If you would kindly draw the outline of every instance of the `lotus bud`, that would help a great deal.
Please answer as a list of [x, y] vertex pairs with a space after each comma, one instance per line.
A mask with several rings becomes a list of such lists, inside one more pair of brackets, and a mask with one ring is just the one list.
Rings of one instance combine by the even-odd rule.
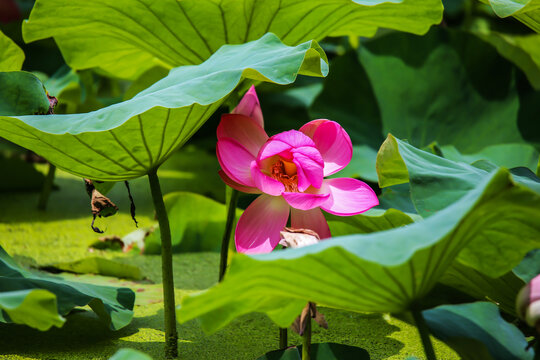
[[532, 327], [535, 327], [540, 334], [540, 274], [534, 278], [524, 287], [520, 291], [516, 300], [516, 309], [519, 317], [526, 321], [527, 324]]

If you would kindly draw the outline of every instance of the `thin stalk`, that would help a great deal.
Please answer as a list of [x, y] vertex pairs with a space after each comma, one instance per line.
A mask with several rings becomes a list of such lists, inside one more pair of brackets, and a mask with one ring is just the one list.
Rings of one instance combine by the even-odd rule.
[[436, 356], [429, 336], [429, 329], [422, 315], [421, 311], [417, 309], [411, 310], [414, 321], [419, 332], [424, 349], [424, 352], [426, 356], [427, 360], [436, 360]]
[[229, 245], [235, 221], [237, 201], [239, 193], [236, 189], [232, 189], [231, 194], [228, 198], [227, 205], [227, 216], [225, 230], [222, 241], [220, 261], [219, 276], [219, 282], [221, 282], [226, 272], [228, 261]]
[[302, 336], [302, 360], [310, 360], [311, 339], [312, 331], [312, 320], [310, 315], [308, 315], [308, 318], [304, 332]]
[[159, 223], [161, 238], [162, 276], [164, 303], [165, 341], [165, 355], [167, 359], [177, 358], [178, 354], [178, 338], [176, 325], [175, 306], [174, 281], [173, 274], [172, 249], [170, 226], [157, 174], [157, 170], [151, 170], [148, 175], [154, 206]]
[[281, 349], [285, 349], [289, 346], [289, 342], [287, 339], [287, 328], [279, 328], [279, 348]]
[[56, 166], [50, 163], [49, 164], [48, 173], [47, 173], [42, 189], [38, 202], [38, 206], [37, 206], [39, 210], [45, 210], [47, 206], [50, 195], [52, 190], [55, 174]]

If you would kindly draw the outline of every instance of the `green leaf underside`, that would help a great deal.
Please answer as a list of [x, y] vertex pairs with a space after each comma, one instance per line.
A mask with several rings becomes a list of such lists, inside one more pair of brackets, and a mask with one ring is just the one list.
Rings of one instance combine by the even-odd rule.
[[509, 169], [523, 166], [528, 168], [532, 171], [536, 171], [538, 165], [539, 153], [532, 145], [526, 144], [499, 144], [486, 147], [481, 152], [470, 154], [462, 154], [453, 145], [442, 146], [440, 149], [444, 158], [454, 161], [460, 162], [473, 163], [479, 160], [487, 160], [496, 165], [505, 167]]
[[111, 3], [103, 0], [91, 2], [76, 0], [67, 4], [60, 0], [38, 0], [34, 7], [28, 21], [23, 24], [23, 37], [28, 42], [53, 36], [68, 64], [75, 69], [99, 67], [117, 77], [134, 78], [156, 64], [170, 68], [178, 66], [201, 63], [224, 44], [237, 44], [257, 39], [267, 32], [274, 33], [289, 45], [295, 45], [312, 39], [319, 40], [327, 36], [355, 35], [372, 36], [379, 26], [423, 35], [431, 25], [441, 22], [443, 8], [440, 0], [415, 1], [383, 0], [274, 0], [270, 1], [204, 0], [164, 0], [157, 2], [149, 0], [124, 0]]
[[[99, 317], [113, 329], [117, 330], [129, 324], [133, 316], [133, 308], [135, 297], [134, 292], [127, 288], [118, 288], [65, 281], [58, 277], [46, 276], [31, 272], [22, 268], [0, 247], [0, 287], [3, 293], [17, 292], [21, 293], [42, 289], [55, 295], [57, 307], [56, 313], [60, 316], [66, 315], [76, 307], [89, 305]], [[10, 317], [0, 316], [0, 322], [11, 322]], [[26, 324], [31, 326], [40, 320], [31, 318]], [[51, 317], [50, 312], [45, 312], [39, 315], [46, 319]], [[39, 293], [41, 300], [44, 293]], [[56, 326], [61, 325], [56, 322]]]
[[17, 71], [21, 69], [25, 56], [23, 51], [8, 37], [0, 31], [0, 71]]
[[20, 290], [0, 292], [0, 322], [12, 322], [18, 324], [24, 324], [42, 331], [46, 331], [53, 326], [60, 327], [64, 324], [65, 319], [57, 313], [57, 306], [56, 295], [46, 290], [40, 289], [33, 289], [29, 290]]
[[528, 26], [536, 32], [540, 33], [540, 0], [481, 0], [482, 2], [490, 4], [496, 15], [503, 17], [513, 16]]
[[[540, 230], [539, 197], [524, 186], [514, 184], [506, 170], [500, 170], [491, 174], [461, 199], [428, 219], [396, 229], [369, 234], [340, 237], [311, 246], [254, 256], [238, 255], [234, 257], [229, 272], [222, 283], [202, 293], [184, 298], [178, 310], [178, 319], [182, 323], [194, 318], [200, 318], [204, 331], [214, 331], [224, 326], [236, 317], [249, 312], [266, 312], [279, 326], [288, 326], [308, 300], [321, 305], [355, 311], [400, 312], [409, 308], [414, 301], [425, 296], [463, 249], [469, 249], [471, 254], [482, 256], [482, 264], [469, 264], [477, 270], [488, 268], [487, 274], [493, 276], [510, 271], [520, 259], [502, 259], [492, 251], [503, 244], [514, 246], [523, 238], [539, 238]], [[502, 226], [494, 219], [507, 219]], [[501, 235], [494, 239], [489, 236], [495, 232]], [[517, 213], [528, 214], [520, 217], [512, 216]]]
[[90, 113], [67, 115], [0, 117], [0, 136], [38, 153], [60, 168], [79, 176], [104, 181], [120, 181], [145, 175], [150, 170], [159, 166], [177, 148], [187, 141], [220, 105], [243, 78], [285, 84], [294, 82], [298, 74], [314, 76], [326, 76], [328, 69], [325, 54], [319, 46], [312, 41], [293, 47], [284, 46], [274, 34], [267, 34], [260, 39], [246, 44], [224, 46], [202, 65], [175, 68], [166, 77], [131, 99]]
[[[371, 355], [364, 349], [357, 347], [335, 343], [313, 343], [310, 347], [310, 355], [312, 360], [369, 360]], [[299, 346], [290, 348], [283, 350], [277, 350], [269, 352], [256, 360], [302, 360], [302, 345]]]
[[[164, 200], [171, 226], [171, 232], [173, 251], [177, 253], [209, 251], [219, 252], [221, 248], [221, 244], [226, 221], [226, 205], [198, 194], [186, 192], [174, 192], [166, 195]], [[159, 227], [145, 239], [145, 254], [159, 254], [161, 251], [161, 240]], [[236, 218], [238, 219], [243, 212], [237, 209]]]
[[[327, 220], [333, 237], [355, 234], [362, 233], [369, 233], [387, 230], [413, 223], [414, 221], [410, 214], [406, 214], [398, 210], [394, 209], [383, 210], [379, 209], [371, 209], [362, 214], [353, 216], [338, 216], [328, 213], [324, 213]], [[411, 215], [418, 218], [418, 215]]]
[[[513, 325], [507, 322], [502, 318], [496, 305], [491, 303], [483, 302], [478, 302], [469, 304], [455, 305], [444, 305], [423, 312], [424, 317], [433, 335], [444, 341], [458, 352], [463, 359], [488, 360], [531, 360], [534, 356], [533, 350], [527, 347], [527, 342], [523, 334]], [[488, 353], [479, 351], [483, 346]]]
[[474, 297], [479, 300], [488, 300], [497, 303], [501, 310], [509, 314], [516, 316], [515, 309], [515, 300], [518, 293], [526, 283], [511, 271], [497, 278], [493, 278], [458, 262], [454, 262], [452, 266], [447, 270], [439, 282], [455, 288]]
[[39, 79], [34, 75], [30, 73], [21, 71], [15, 71], [11, 72], [0, 72], [0, 99], [0, 116], [23, 115], [47, 114], [50, 105], [45, 88]]

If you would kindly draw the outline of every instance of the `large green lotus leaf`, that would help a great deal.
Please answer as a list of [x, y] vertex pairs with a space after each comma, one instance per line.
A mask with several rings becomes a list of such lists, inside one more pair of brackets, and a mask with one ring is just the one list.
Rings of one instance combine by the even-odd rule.
[[[9, 294], [15, 292], [28, 292], [39, 289], [45, 290], [55, 295], [57, 304], [57, 314], [61, 316], [66, 315], [76, 307], [89, 305], [99, 317], [113, 329], [117, 330], [129, 324], [133, 316], [133, 309], [135, 298], [135, 294], [131, 289], [102, 286], [66, 281], [59, 277], [42, 275], [22, 268], [0, 247], [0, 294]], [[30, 319], [25, 323], [31, 326], [39, 321], [50, 320], [50, 312], [42, 312], [44, 320]], [[0, 318], [1, 322], [13, 322], [5, 313]], [[16, 317], [17, 321], [21, 321], [21, 317]], [[39, 299], [44, 299], [42, 292]], [[58, 322], [52, 324], [59, 326]]]
[[42, 331], [46, 331], [53, 326], [60, 327], [64, 324], [65, 319], [57, 313], [57, 306], [56, 295], [44, 289], [31, 289], [27, 290], [5, 291], [0, 292], [0, 322], [9, 323], [24, 324]]
[[292, 83], [298, 74], [325, 76], [328, 70], [325, 54], [315, 42], [310, 41], [294, 47], [283, 45], [275, 35], [267, 34], [260, 39], [246, 44], [224, 46], [203, 64], [176, 68], [166, 77], [131, 99], [90, 113], [67, 115], [0, 117], [0, 135], [13, 142], [38, 153], [60, 168], [79, 176], [104, 181], [119, 181], [138, 177], [144, 175], [167, 159], [174, 150], [187, 141], [221, 104], [242, 79], [266, 81], [282, 84]]
[[415, 1], [411, 0], [269, 0], [265, 1], [251, 0], [244, 1], [232, 0], [162, 0], [157, 2], [149, 0], [94, 1], [74, 0], [67, 3], [61, 0], [38, 0], [34, 7], [28, 21], [23, 24], [23, 37], [28, 42], [50, 37], [54, 38], [68, 64], [75, 69], [98, 67], [118, 77], [133, 78], [157, 64], [171, 68], [176, 66], [201, 63], [224, 44], [237, 44], [257, 39], [267, 32], [272, 32], [289, 45], [295, 45], [312, 39], [319, 40], [329, 35], [333, 36], [350, 35], [372, 36], [380, 26], [423, 35], [431, 26], [441, 21], [443, 8], [440, 0]]
[[[517, 124], [518, 118], [525, 117], [522, 121], [536, 122], [537, 116], [534, 110], [528, 115], [522, 112], [525, 105], [521, 103], [516, 85], [514, 65], [498, 55], [492, 46], [469, 33], [434, 27], [426, 36], [420, 37], [402, 33], [391, 33], [363, 44], [359, 50], [360, 61], [371, 83], [380, 111], [383, 134], [392, 133], [418, 147], [425, 147], [436, 141], [441, 145], [451, 144], [464, 153], [474, 153], [489, 145], [504, 143], [519, 143], [524, 141]], [[358, 109], [355, 114], [359, 124], [364, 117], [370, 118], [374, 111], [369, 107], [365, 109]], [[348, 84], [349, 91], [359, 91], [367, 87], [359, 84]], [[343, 104], [336, 102], [327, 106], [339, 107]], [[531, 110], [538, 108], [531, 103]], [[371, 135], [379, 138], [378, 132]]]
[[2, 116], [21, 115], [48, 114], [50, 105], [46, 91], [41, 81], [34, 75], [28, 72], [18, 71], [12, 71], [10, 72], [0, 72], [0, 99], [0, 119]]
[[503, 18], [510, 16], [513, 16], [540, 34], [540, 0], [481, 0], [482, 2], [487, 3], [491, 6], [496, 15]]
[[509, 272], [497, 278], [492, 278], [472, 268], [455, 261], [452, 266], [448, 269], [440, 280], [441, 283], [455, 288], [479, 300], [487, 300], [495, 302], [505, 312], [516, 316], [515, 309], [515, 303], [517, 294], [526, 283], [521, 279], [512, 271]]
[[539, 153], [532, 145], [526, 144], [500, 144], [489, 146], [476, 153], [470, 154], [462, 154], [452, 145], [447, 145], [440, 148], [442, 155], [446, 158], [454, 161], [470, 163], [480, 160], [487, 160], [494, 164], [508, 168], [525, 167], [529, 168], [532, 171], [536, 171], [539, 159]]
[[[404, 141], [389, 135], [379, 150], [377, 161], [377, 170], [379, 177], [379, 186], [384, 187], [410, 182], [411, 196], [414, 204], [420, 215], [427, 217], [446, 207], [463, 196], [469, 191], [475, 188], [480, 181], [488, 176], [491, 171], [496, 170], [497, 166], [487, 161], [478, 161], [472, 165], [462, 162], [450, 160], [416, 148]], [[513, 176], [514, 180], [523, 184], [540, 194], [540, 181], [530, 170], [516, 171]]]
[[[225, 205], [202, 195], [188, 192], [175, 192], [165, 195], [164, 200], [171, 226], [171, 232], [173, 251], [181, 253], [192, 252], [212, 251], [219, 252], [221, 248], [221, 244], [225, 227], [227, 211]], [[161, 251], [161, 240], [159, 227], [145, 239], [145, 254], [159, 254]], [[237, 220], [242, 213], [242, 211], [238, 209], [236, 214]]]
[[216, 331], [236, 317], [249, 312], [266, 312], [279, 326], [288, 326], [308, 300], [321, 305], [354, 311], [399, 312], [406, 310], [417, 300], [425, 296], [461, 252], [475, 244], [470, 252], [482, 257], [482, 266], [490, 268], [492, 273], [506, 273], [521, 260], [492, 254], [504, 245], [526, 249], [531, 236], [536, 240], [532, 247], [539, 245], [540, 233], [540, 197], [524, 186], [514, 183], [506, 170], [502, 169], [491, 174], [460, 200], [429, 218], [400, 228], [368, 234], [339, 237], [310, 246], [253, 256], [236, 255], [223, 282], [204, 292], [185, 297], [177, 312], [179, 321], [184, 322], [200, 317], [205, 331]]
[[17, 71], [21, 69], [25, 56], [23, 51], [8, 37], [0, 31], [0, 71]]
[[535, 352], [530, 348], [524, 335], [513, 325], [509, 323], [502, 318], [496, 305], [488, 302], [477, 302], [468, 304], [454, 305], [444, 305], [426, 311], [422, 313], [432, 334], [448, 344], [465, 360], [532, 360]]

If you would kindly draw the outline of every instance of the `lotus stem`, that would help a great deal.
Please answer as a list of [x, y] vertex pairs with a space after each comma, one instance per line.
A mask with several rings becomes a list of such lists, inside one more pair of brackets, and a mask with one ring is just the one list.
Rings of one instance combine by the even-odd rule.
[[161, 238], [162, 275], [164, 302], [165, 343], [165, 357], [169, 359], [178, 357], [178, 337], [176, 325], [174, 284], [173, 271], [171, 234], [169, 222], [157, 173], [157, 169], [149, 171], [148, 175], [154, 206], [159, 223]]
[[302, 360], [309, 360], [311, 359], [310, 354], [311, 345], [312, 325], [312, 319], [310, 314], [309, 313], [308, 317], [304, 331], [302, 337]]
[[279, 331], [279, 349], [285, 349], [288, 347], [287, 328], [280, 328]]
[[49, 167], [42, 189], [38, 202], [38, 206], [37, 206], [39, 210], [45, 210], [47, 206], [48, 202], [53, 186], [55, 176], [56, 166], [50, 163], [49, 162]]
[[419, 309], [412, 309], [411, 312], [415, 323], [420, 335], [424, 350], [427, 360], [436, 360], [436, 358], [432, 343], [431, 344], [429, 329], [421, 312]]
[[222, 281], [226, 272], [228, 263], [229, 245], [235, 221], [236, 213], [236, 209], [239, 192], [236, 190], [231, 188], [230, 198], [227, 195], [227, 216], [224, 234], [223, 237], [222, 242], [220, 259], [219, 278], [219, 282]]

